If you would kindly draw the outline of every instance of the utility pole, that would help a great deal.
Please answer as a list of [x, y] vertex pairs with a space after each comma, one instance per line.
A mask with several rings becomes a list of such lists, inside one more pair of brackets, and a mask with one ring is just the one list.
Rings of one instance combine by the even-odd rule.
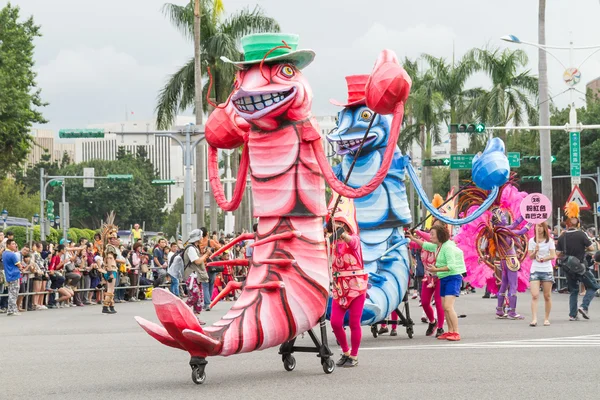
[[44, 180], [44, 176], [45, 172], [44, 168], [40, 168], [40, 237], [41, 241], [46, 241], [45, 222], [46, 219], [44, 206], [45, 204], [45, 199]]
[[[548, 88], [547, 63], [547, 53], [544, 47], [546, 45], [545, 34], [545, 20], [546, 0], [539, 0], [538, 39], [540, 46], [538, 49], [539, 59], [538, 67], [539, 71], [538, 87], [539, 91], [539, 126], [550, 126]], [[549, 199], [553, 198], [552, 168], [551, 155], [551, 131], [546, 129], [539, 130], [540, 150], [540, 162], [542, 181], [542, 193]], [[553, 226], [551, 217], [549, 226]]]

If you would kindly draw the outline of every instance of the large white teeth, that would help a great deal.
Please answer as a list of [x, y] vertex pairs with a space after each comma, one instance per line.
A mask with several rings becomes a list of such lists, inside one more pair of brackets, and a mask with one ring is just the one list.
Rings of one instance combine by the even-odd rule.
[[286, 98], [291, 92], [291, 91], [287, 92], [271, 93], [266, 94], [249, 96], [240, 98], [234, 101], [234, 103], [239, 110], [251, 113], [255, 111], [262, 110], [275, 104], [280, 102]]

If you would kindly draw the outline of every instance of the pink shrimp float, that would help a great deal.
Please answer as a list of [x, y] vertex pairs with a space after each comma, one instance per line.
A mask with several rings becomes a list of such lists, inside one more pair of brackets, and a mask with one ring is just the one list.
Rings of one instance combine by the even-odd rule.
[[[204, 367], [208, 356], [226, 356], [279, 346], [285, 369], [292, 370], [296, 366], [292, 352], [309, 351], [306, 347], [295, 347], [295, 337], [307, 331], [313, 341], [325, 372], [330, 374], [335, 368], [326, 340], [324, 315], [329, 294], [330, 277], [323, 229], [324, 217], [328, 212], [325, 200], [325, 179], [336, 192], [350, 198], [365, 196], [375, 190], [386, 176], [394, 154], [394, 146], [388, 146], [379, 172], [363, 187], [351, 188], [338, 180], [327, 161], [317, 123], [311, 116], [312, 90], [300, 70], [314, 60], [313, 50], [297, 50], [297, 35], [271, 34], [248, 35], [242, 39], [245, 62], [232, 63], [238, 68], [235, 86], [228, 102], [217, 107], [211, 114], [205, 126], [206, 139], [209, 145], [209, 180], [216, 200], [223, 210], [230, 211], [238, 207], [245, 189], [246, 177], [250, 170], [255, 217], [259, 218], [258, 233], [241, 235], [219, 251], [216, 255], [242, 240], [255, 239], [253, 257], [248, 260], [235, 260], [236, 264], [246, 261], [250, 268], [245, 283], [230, 282], [213, 304], [232, 290], [241, 289], [241, 295], [229, 311], [218, 322], [208, 327], [201, 327], [189, 308], [178, 298], [163, 290], [153, 291], [153, 301], [161, 326], [137, 317], [138, 323], [154, 338], [166, 345], [188, 351], [191, 355], [192, 377], [197, 384], [205, 380]], [[394, 114], [389, 142], [397, 143], [405, 103], [412, 81], [399, 64], [393, 51], [385, 50], [379, 56], [366, 89], [367, 104], [375, 113]], [[217, 149], [231, 149], [243, 146], [236, 186], [231, 201], [226, 199], [219, 177]], [[318, 324], [321, 328], [321, 340], [311, 330]], [[218, 261], [207, 265], [224, 265], [233, 261]]]

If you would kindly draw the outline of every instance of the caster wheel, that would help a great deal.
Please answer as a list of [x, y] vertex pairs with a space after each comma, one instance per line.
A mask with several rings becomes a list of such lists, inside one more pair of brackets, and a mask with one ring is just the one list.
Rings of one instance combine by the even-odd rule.
[[292, 371], [295, 369], [296, 365], [296, 361], [294, 356], [290, 354], [285, 356], [284, 355], [283, 364], [286, 371]]
[[330, 374], [334, 371], [336, 366], [334, 362], [331, 358], [329, 358], [322, 362], [323, 370], [326, 374]]
[[414, 331], [412, 327], [408, 327], [406, 331], [409, 338], [410, 339], [412, 339], [414, 335]]
[[371, 326], [371, 332], [374, 338], [377, 338], [378, 336], [378, 330], [376, 325], [372, 325], [374, 326]]
[[203, 369], [201, 370], [202, 369], [196, 367], [192, 369], [192, 379], [194, 383], [199, 385], [204, 383], [206, 378], [206, 374]]

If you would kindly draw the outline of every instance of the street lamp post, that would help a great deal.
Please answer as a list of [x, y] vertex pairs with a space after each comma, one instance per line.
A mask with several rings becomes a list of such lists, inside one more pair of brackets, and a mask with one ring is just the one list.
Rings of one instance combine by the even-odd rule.
[[6, 230], [7, 226], [6, 223], [8, 216], [8, 211], [5, 209], [4, 209], [1, 214], [1, 217], [3, 221], [3, 230]]
[[[184, 202], [185, 224], [185, 229], [182, 236], [188, 235], [192, 230], [192, 179], [192, 150], [204, 139], [204, 135], [201, 135], [196, 141], [192, 142], [191, 139], [192, 133], [196, 133], [193, 124], [188, 124], [185, 130], [185, 144], [178, 137], [171, 133], [160, 133], [155, 136], [162, 137], [168, 137], [177, 142], [182, 149], [184, 157], [185, 174], [184, 181]], [[201, 195], [203, 195], [203, 190], [201, 190]], [[198, 212], [204, 212], [202, 210]]]
[[[581, 77], [580, 68], [588, 59], [600, 50], [600, 45], [578, 47], [574, 47], [572, 38], [570, 37], [569, 46], [548, 46], [544, 44], [521, 41], [519, 38], [514, 35], [501, 36], [501, 40], [512, 43], [532, 46], [554, 58], [564, 69], [563, 78], [568, 87], [566, 91], [569, 91], [570, 95], [569, 105], [570, 109], [569, 116], [569, 121], [565, 127], [559, 127], [549, 126], [549, 120], [548, 113], [544, 113], [545, 120], [540, 119], [540, 126], [536, 127], [522, 127], [527, 129], [540, 131], [540, 159], [542, 182], [542, 193], [552, 200], [552, 170], [550, 130], [563, 129], [568, 132], [580, 132], [585, 128], [590, 129], [594, 126], [584, 126], [577, 121], [577, 113], [574, 102], [574, 97], [575, 87], [580, 81]], [[593, 50], [578, 67], [574, 67], [574, 50]], [[569, 67], [565, 66], [558, 57], [548, 50], [550, 49], [563, 50], [569, 50]], [[573, 163], [572, 166], [571, 179], [572, 187], [581, 183], [581, 176], [575, 176], [573, 173]], [[540, 98], [540, 105], [543, 101], [543, 111], [548, 105], [547, 91], [539, 94], [547, 98]], [[544, 76], [540, 76], [540, 79], [548, 79]], [[542, 117], [542, 111], [539, 116]]]
[[68, 211], [66, 209], [67, 205], [66, 204], [66, 183], [63, 179], [62, 190], [62, 210], [60, 211], [62, 216], [62, 222], [61, 222], [63, 234], [63, 238], [65, 242], [66, 244], [68, 239], [67, 236], [67, 215]]

